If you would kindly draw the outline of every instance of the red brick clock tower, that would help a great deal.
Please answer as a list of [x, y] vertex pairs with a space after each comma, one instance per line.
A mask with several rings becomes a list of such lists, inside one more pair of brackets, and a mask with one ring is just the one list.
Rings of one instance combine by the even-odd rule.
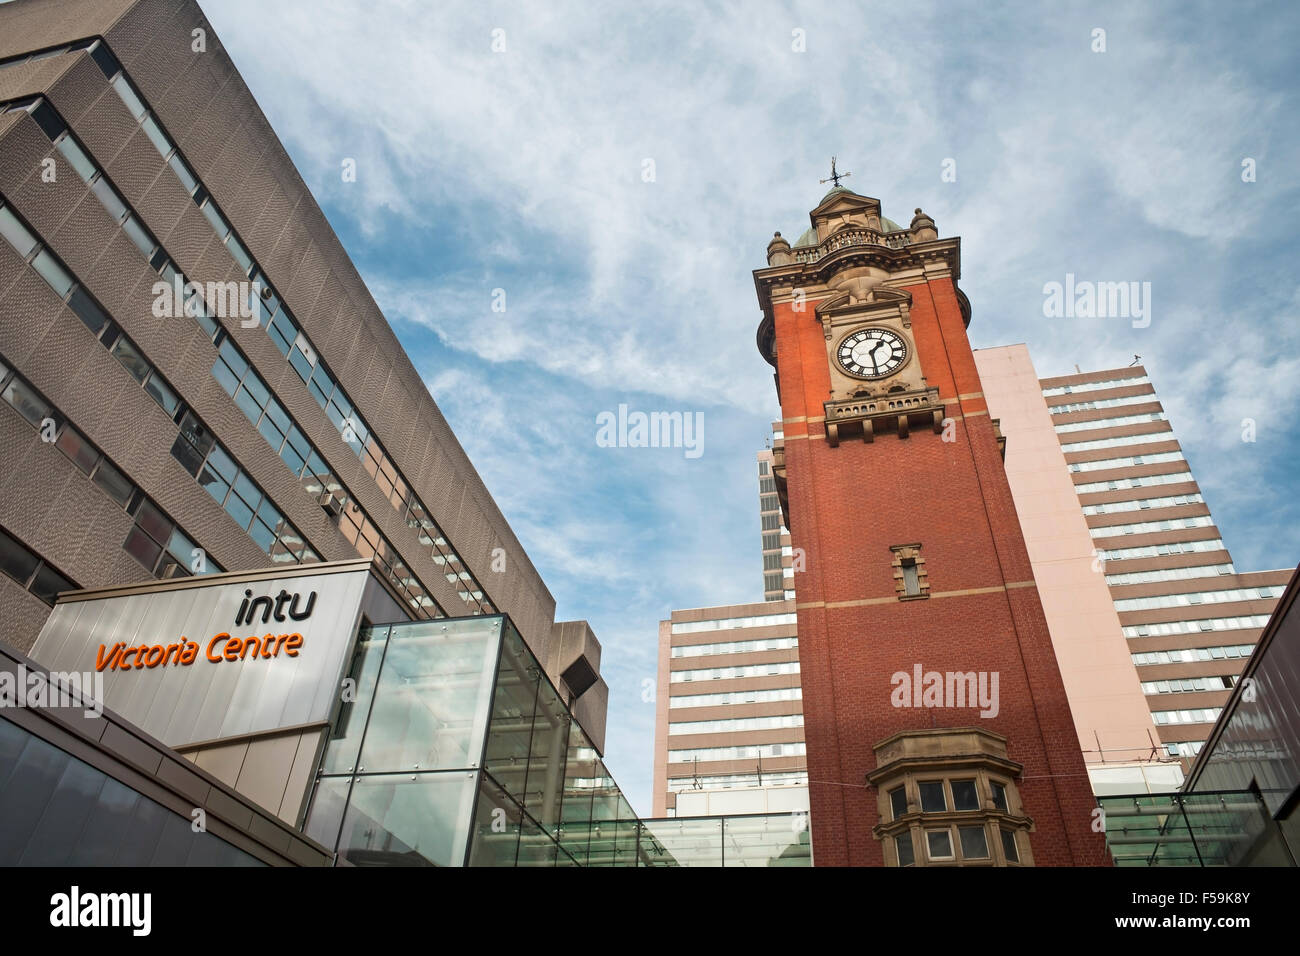
[[775, 371], [785, 438], [775, 451], [777, 484], [794, 547], [803, 550], [805, 569], [795, 575], [814, 860], [819, 865], [1105, 865], [1104, 836], [1093, 828], [1095, 805], [1003, 465], [998, 424], [990, 419], [967, 335], [971, 307], [956, 284], [960, 274], [960, 239], [939, 239], [934, 222], [918, 209], [908, 229], [882, 218], [879, 202], [836, 185], [810, 214], [812, 227], [792, 246], [778, 233], [768, 246], [768, 266], [753, 273], [762, 311], [757, 345]]

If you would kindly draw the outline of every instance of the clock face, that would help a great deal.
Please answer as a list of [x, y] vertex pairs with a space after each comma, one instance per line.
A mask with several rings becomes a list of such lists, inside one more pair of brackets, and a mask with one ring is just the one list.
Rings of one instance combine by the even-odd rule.
[[842, 340], [837, 349], [837, 358], [840, 365], [848, 374], [865, 379], [880, 379], [891, 375], [900, 369], [908, 359], [908, 349], [905, 340], [895, 332], [882, 328], [868, 328], [856, 331]]

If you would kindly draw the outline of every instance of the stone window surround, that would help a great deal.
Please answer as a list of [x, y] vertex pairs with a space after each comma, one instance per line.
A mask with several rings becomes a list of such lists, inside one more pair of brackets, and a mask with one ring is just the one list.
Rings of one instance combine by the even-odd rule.
[[[900, 601], [924, 600], [930, 596], [930, 587], [925, 566], [925, 558], [921, 556], [921, 543], [908, 544], [891, 546], [893, 575], [896, 593]], [[910, 559], [914, 562], [917, 574], [919, 594], [907, 594], [903, 569], [903, 562]]]
[[[1005, 738], [987, 731], [968, 729], [903, 731], [874, 746], [879, 758], [888, 745], [906, 737], [912, 741], [927, 741], [919, 747], [902, 746], [906, 752], [880, 764], [867, 777], [868, 785], [876, 790], [879, 822], [871, 832], [883, 845], [886, 866], [900, 866], [894, 837], [911, 835], [915, 866], [1033, 866], [1032, 852], [1027, 834], [1034, 829], [1033, 820], [1025, 814], [1016, 783], [1023, 766], [1005, 757]], [[967, 860], [962, 855], [959, 826], [984, 826], [989, 856]], [[981, 809], [959, 811], [953, 809], [951, 781], [975, 779]], [[943, 781], [947, 811], [926, 813], [920, 810], [919, 783]], [[953, 858], [930, 859], [925, 831], [947, 828], [951, 836]], [[896, 820], [893, 816], [890, 793], [904, 785], [908, 810]], [[1019, 861], [1007, 861], [1002, 844], [1001, 830], [1010, 831], [1015, 838]], [[1006, 790], [1007, 810], [994, 808], [991, 783], [1001, 783]], [[973, 734], [985, 739], [977, 749], [967, 746]]]

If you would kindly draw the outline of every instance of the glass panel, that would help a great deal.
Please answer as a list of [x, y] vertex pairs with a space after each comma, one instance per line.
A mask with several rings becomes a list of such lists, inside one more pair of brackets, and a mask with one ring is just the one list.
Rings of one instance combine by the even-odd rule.
[[42, 422], [50, 413], [50, 407], [28, 387], [26, 383], [15, 377], [4, 390], [2, 396], [16, 411], [32, 425], [39, 428]]
[[508, 793], [523, 804], [537, 689], [541, 670], [513, 627], [506, 630], [503, 638], [487, 740], [485, 767]]
[[554, 833], [561, 822], [561, 806], [565, 773], [564, 760], [566, 755], [570, 718], [564, 703], [544, 675], [539, 682], [537, 706], [534, 715], [528, 758], [528, 769], [524, 797], [524, 807], [528, 814], [548, 832]]
[[929, 858], [933, 860], [953, 858], [953, 852], [950, 831], [946, 830], [926, 831], [926, 838]]
[[224, 240], [229, 232], [229, 226], [211, 201], [207, 201], [202, 208], [202, 212], [214, 229], [220, 239]]
[[459, 866], [463, 863], [477, 791], [474, 772], [456, 772], [363, 776], [355, 779], [338, 847], [338, 865], [370, 866]]
[[32, 261], [32, 265], [58, 295], [61, 298], [66, 297], [73, 286], [73, 281], [71, 277], [46, 249], [42, 249]]
[[136, 216], [130, 215], [123, 224], [123, 229], [126, 234], [145, 256], [151, 256], [155, 247], [152, 238], [140, 222]]
[[238, 473], [238, 467], [222, 447], [213, 445], [207, 463], [210, 468], [228, 483], [233, 483]]
[[119, 96], [135, 118], [139, 120], [145, 113], [145, 108], [123, 76], [119, 75], [111, 84]]
[[723, 865], [729, 867], [807, 867], [811, 865], [810, 837], [806, 814], [788, 814], [786, 815], [736, 816], [724, 817]]
[[248, 529], [253, 517], [253, 510], [241, 500], [238, 495], [232, 494], [227, 496], [224, 507], [227, 512], [241, 528]]
[[562, 812], [561, 845], [577, 863], [586, 864], [588, 841], [592, 809], [592, 783], [597, 763], [596, 752], [576, 721], [572, 721], [570, 727], [565, 766], [565, 779]]
[[290, 351], [289, 357], [290, 363], [305, 383], [311, 379], [313, 367], [304, 354], [300, 349], [295, 348]]
[[39, 559], [20, 543], [2, 530], [0, 530], [0, 569], [25, 587], [39, 563]]
[[170, 415], [174, 416], [179, 405], [179, 399], [155, 372], [150, 377], [144, 386], [145, 391]]
[[1009, 812], [1005, 785], [998, 782], [994, 781], [991, 784], [993, 803], [996, 809], [1005, 812]]
[[255, 372], [244, 377], [243, 387], [248, 390], [259, 409], [265, 407], [270, 398], [270, 393], [268, 389]]
[[71, 136], [67, 136], [62, 139], [57, 147], [60, 152], [83, 180], [88, 182], [97, 169], [94, 164]]
[[963, 859], [987, 859], [989, 855], [986, 833], [983, 826], [976, 827], [959, 827], [959, 837], [961, 845]]
[[169, 164], [181, 183], [186, 192], [192, 195], [198, 184], [197, 180], [183, 161], [178, 154], [172, 156]]
[[295, 476], [300, 476], [306, 463], [305, 460], [294, 448], [291, 441], [286, 441], [279, 449], [279, 455]]
[[172, 446], [171, 454], [191, 476], [198, 475], [204, 458], [182, 435], [178, 435]]
[[35, 102], [30, 110], [32, 116], [48, 137], [52, 141], [67, 129], [65, 125], [48, 102], [42, 99]]
[[111, 219], [119, 224], [127, 214], [126, 206], [106, 179], [101, 176], [91, 186], [92, 193], [97, 197], [108, 213]]
[[272, 400], [268, 400], [265, 404], [265, 410], [268, 417], [274, 422], [279, 432], [287, 434], [292, 426], [290, 418], [278, 401]]
[[[718, 867], [723, 865], [723, 818], [699, 818], [695, 819], [659, 819], [644, 821], [642, 837], [642, 859], [647, 865], [659, 865], [666, 859], [674, 860], [676, 865], [690, 867]], [[654, 841], [646, 846], [647, 834]]]
[[906, 814], [907, 810], [907, 805], [905, 787], [899, 787], [889, 792], [892, 815], [892, 819], [896, 820]]
[[0, 207], [0, 234], [18, 253], [21, 258], [25, 259], [37, 245], [37, 240], [21, 223], [14, 215], [8, 207]]
[[404, 624], [392, 628], [359, 765], [367, 771], [478, 767], [480, 763], [501, 629], [501, 618]]
[[143, 381], [152, 369], [149, 363], [125, 336], [119, 336], [111, 349], [112, 353], [138, 383]]
[[258, 430], [263, 436], [274, 450], [279, 452], [284, 439], [283, 433], [278, 429], [270, 416], [266, 415], [262, 419], [258, 425]]
[[56, 441], [56, 446], [76, 464], [78, 468], [88, 475], [93, 468], [99, 454], [80, 433], [70, 426], [64, 426]]
[[221, 357], [236, 376], [242, 378], [249, 369], [249, 365], [229, 338], [227, 336], [222, 342], [218, 350]]
[[173, 523], [159, 511], [152, 502], [146, 500], [141, 503], [136, 513], [136, 523], [144, 529], [153, 539], [161, 544], [167, 543], [170, 539], [173, 528]]
[[959, 811], [971, 811], [979, 809], [979, 802], [976, 789], [976, 784], [974, 780], [953, 780], [951, 786], [955, 809]]
[[293, 342], [297, 335], [297, 331], [293, 328], [292, 324], [283, 312], [275, 316], [268, 327], [268, 332], [282, 356], [288, 356]]
[[329, 397], [332, 392], [333, 384], [326, 373], [325, 374], [319, 365], [314, 369], [311, 379], [307, 382], [309, 392], [320, 407], [325, 408]]
[[276, 538], [275, 533], [260, 520], [254, 520], [248, 528], [250, 535], [256, 544], [265, 552], [270, 554], [275, 544]]
[[336, 849], [341, 821], [346, 810], [348, 793], [352, 782], [352, 777], [323, 777], [317, 781], [311, 804], [303, 828], [306, 835], [330, 850]]
[[98, 334], [107, 322], [107, 317], [99, 308], [82, 288], [78, 286], [73, 292], [69, 300], [69, 306], [72, 310], [91, 331]]
[[[556, 865], [558, 846], [549, 833], [525, 815], [521, 823], [519, 851], [516, 867], [552, 867]], [[624, 865], [631, 866], [635, 865], [635, 854], [638, 826], [637, 821], [628, 821], [625, 828], [626, 832], [621, 835], [619, 845], [628, 860]]]
[[613, 779], [602, 762], [598, 760], [595, 764], [592, 782], [593, 791], [592, 816], [593, 821], [616, 820], [621, 818], [621, 806], [622, 796]]
[[943, 783], [940, 781], [920, 782], [918, 786], [920, 792], [921, 802], [921, 808], [923, 812], [944, 812], [947, 808]]
[[262, 499], [262, 494], [243, 471], [236, 473], [233, 485], [236, 492], [251, 508], [256, 509]]
[[333, 722], [322, 764], [322, 770], [326, 773], [353, 772], [355, 768], [381, 662], [389, 631], [388, 626], [363, 628], [360, 632], [347, 675], [352, 692], [340, 700]]
[[188, 569], [193, 557], [193, 552], [196, 546], [179, 528], [174, 528], [172, 533], [167, 543], [167, 550], [174, 556]]
[[37, 597], [46, 603], [53, 604], [55, 597], [59, 592], [73, 589], [75, 585], [67, 579], [43, 563], [28, 589]]
[[172, 146], [170, 142], [152, 117], [143, 120], [142, 127], [150, 140], [161, 155], [165, 156], [171, 152]]
[[257, 422], [261, 415], [262, 407], [246, 387], [241, 386], [234, 397], [236, 404], [251, 422]]
[[112, 497], [121, 507], [125, 508], [134, 490], [133, 484], [119, 471], [105, 459], [101, 459], [92, 480]]
[[482, 774], [477, 809], [471, 835], [469, 865], [487, 867], [510, 867], [515, 865], [519, 848], [520, 824], [522, 816], [519, 808], [487, 774]]
[[1014, 833], [1005, 829], [1000, 831], [1004, 857], [1009, 862], [1018, 862], [1019, 858], [1018, 849]]
[[895, 837], [895, 845], [899, 862], [899, 866], [910, 866], [915, 864], [915, 855], [911, 832], [909, 831], [901, 835]]
[[131, 529], [123, 545], [123, 549], [152, 572], [162, 551], [161, 547], [137, 526]]
[[246, 275], [252, 265], [252, 260], [247, 251], [239, 240], [232, 233], [227, 243], [227, 247], [232, 256], [241, 268], [241, 271]]
[[914, 562], [903, 562], [902, 566], [905, 594], [910, 595], [918, 595], [920, 592], [918, 571]]
[[233, 396], [239, 387], [240, 382], [238, 376], [232, 372], [226, 362], [219, 356], [212, 369], [212, 375], [216, 378], [228, 395]]

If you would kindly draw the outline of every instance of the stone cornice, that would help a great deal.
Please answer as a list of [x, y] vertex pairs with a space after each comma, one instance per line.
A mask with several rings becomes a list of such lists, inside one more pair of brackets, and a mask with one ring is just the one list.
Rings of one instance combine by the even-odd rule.
[[[879, 268], [891, 273], [913, 270], [928, 278], [950, 275], [954, 281], [960, 278], [960, 237], [952, 237], [911, 244], [899, 249], [880, 244], [846, 245], [829, 251], [815, 261], [786, 263], [753, 270], [756, 291], [763, 316], [756, 333], [756, 344], [761, 355], [775, 368], [773, 294], [776, 288], [790, 286], [801, 288], [809, 297], [826, 291], [835, 275], [847, 269], [867, 267]], [[958, 291], [964, 320], [969, 325], [970, 310], [968, 300]]]

